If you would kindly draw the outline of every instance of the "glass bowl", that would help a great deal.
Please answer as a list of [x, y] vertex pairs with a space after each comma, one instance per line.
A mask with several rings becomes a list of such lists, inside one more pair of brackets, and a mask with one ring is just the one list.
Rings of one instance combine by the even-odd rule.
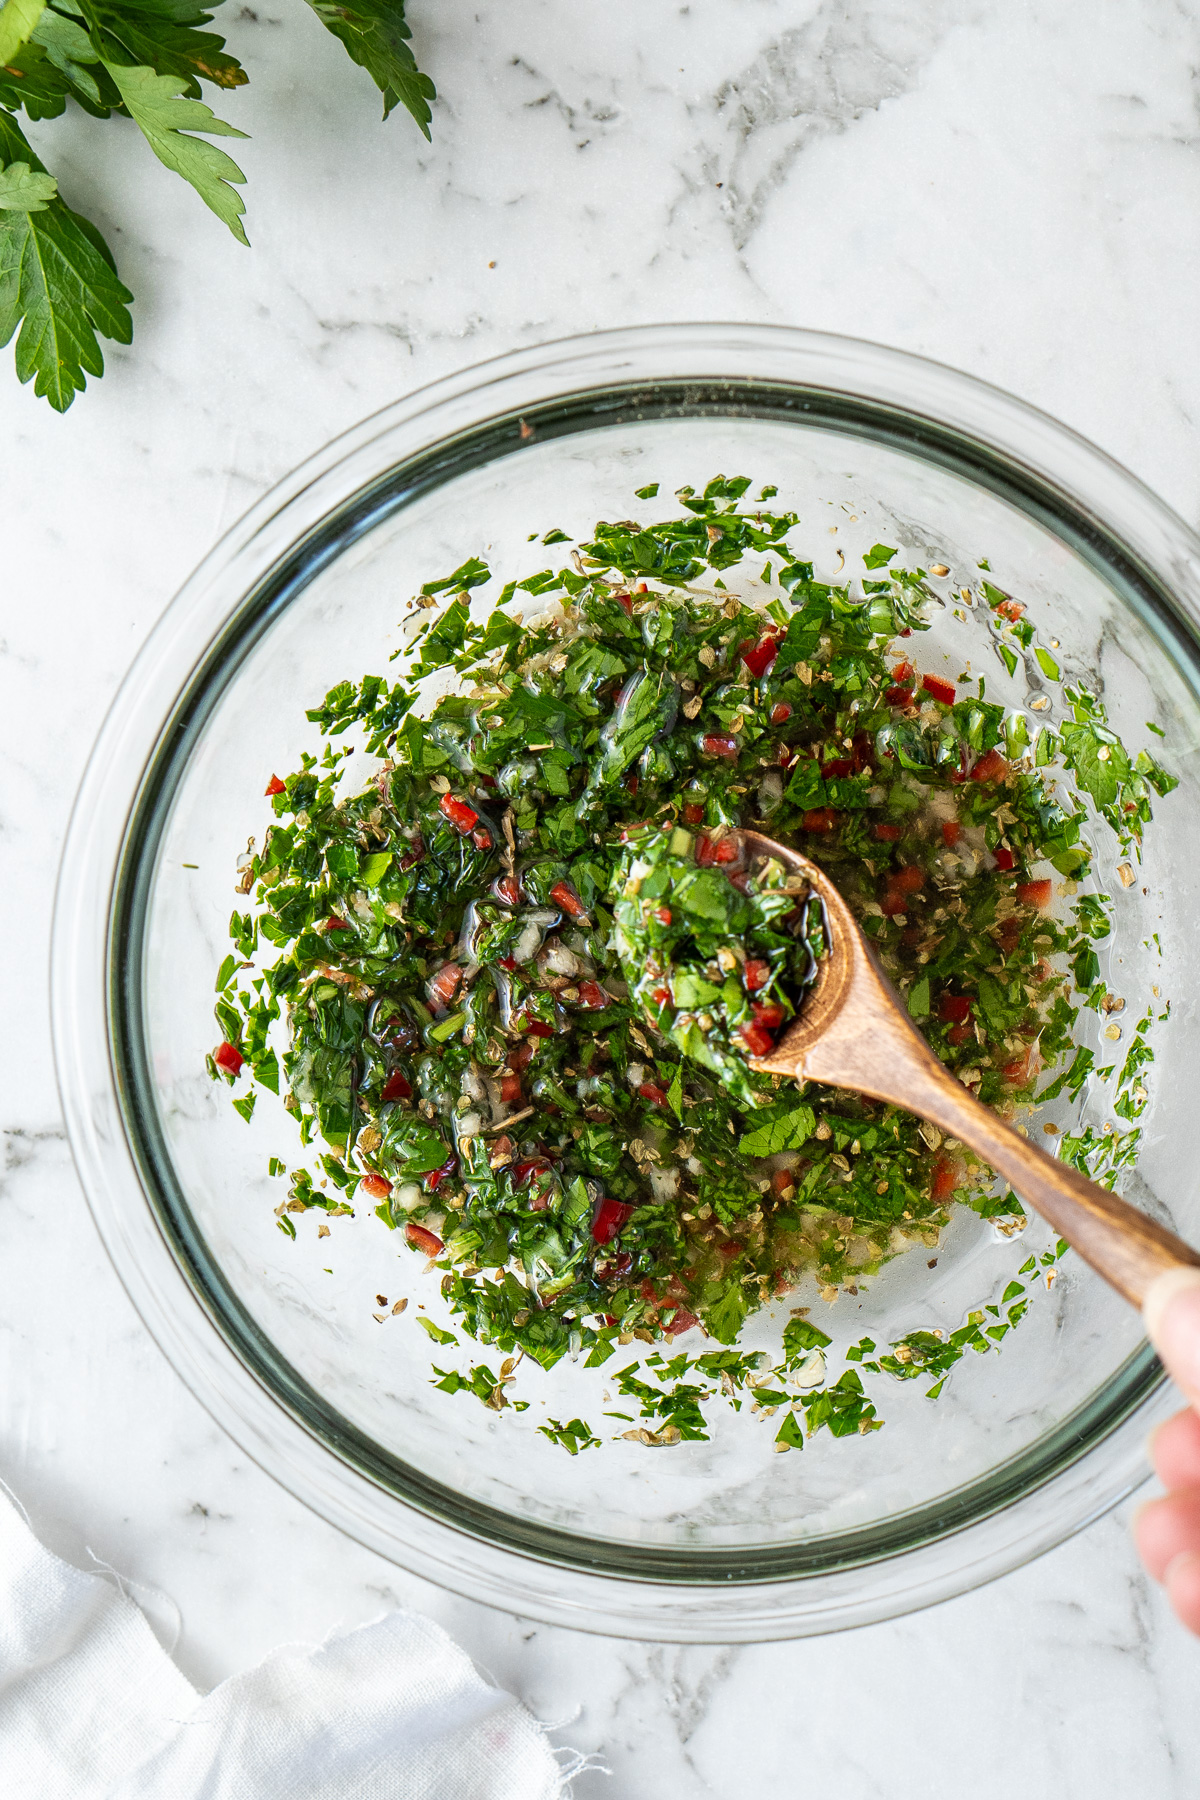
[[[559, 556], [527, 541], [554, 525], [581, 539], [599, 517], [666, 516], [675, 488], [724, 472], [779, 484], [779, 504], [801, 515], [791, 542], [829, 579], [879, 539], [971, 586], [984, 558], [997, 585], [1020, 598], [1065, 672], [1103, 695], [1118, 733], [1140, 745], [1150, 720], [1181, 786], [1157, 811], [1133, 885], [1122, 885], [1110, 837], [1095, 834], [1097, 882], [1114, 898], [1114, 933], [1099, 946], [1107, 981], [1135, 1007], [1172, 998], [1171, 1022], [1158, 1025], [1142, 1156], [1123, 1190], [1192, 1239], [1200, 1238], [1200, 1199], [1189, 1171], [1200, 966], [1189, 949], [1197, 915], [1200, 542], [1158, 499], [1096, 450], [1026, 405], [933, 363], [847, 339], [773, 327], [659, 326], [588, 336], [505, 357], [433, 385], [373, 416], [289, 477], [221, 542], [164, 614], [114, 704], [85, 777], [66, 842], [54, 933], [53, 1008], [59, 1080], [74, 1152], [99, 1229], [140, 1315], [191, 1389], [252, 1457], [323, 1516], [400, 1564], [475, 1598], [558, 1623], [669, 1641], [781, 1638], [854, 1625], [926, 1604], [998, 1575], [1081, 1527], [1143, 1479], [1143, 1437], [1168, 1406], [1162, 1377], [1133, 1312], [1071, 1255], [999, 1351], [964, 1358], [936, 1403], [915, 1383], [871, 1378], [885, 1430], [776, 1455], [773, 1429], [746, 1409], [720, 1418], [710, 1441], [657, 1449], [618, 1440], [572, 1459], [535, 1429], [546, 1417], [601, 1416], [608, 1371], [522, 1369], [528, 1412], [502, 1415], [431, 1386], [430, 1361], [466, 1367], [472, 1344], [440, 1352], [414, 1322], [419, 1301], [439, 1320], [438, 1280], [363, 1207], [319, 1240], [311, 1213], [293, 1243], [277, 1229], [268, 1158], [301, 1159], [292, 1121], [268, 1094], [247, 1125], [207, 1077], [215, 971], [224, 954], [239, 852], [271, 821], [263, 786], [319, 743], [304, 715], [336, 681], [387, 668], [406, 601], [431, 577], [482, 554], [501, 583]], [[838, 1350], [867, 1333], [881, 1343], [917, 1326], [954, 1328], [1050, 1238], [1033, 1220], [1019, 1244], [963, 1211], [938, 1246], [900, 1254], [870, 1284], [818, 1311]], [[949, 599], [918, 651], [923, 670], [973, 664], [994, 698], [1055, 723], [1064, 693], [1029, 657], [1007, 672], [986, 607], [961, 605]], [[1095, 1081], [1050, 1120], [1105, 1117], [1107, 1089]], [[750, 1323], [745, 1347], [770, 1346], [794, 1296]], [[656, 480], [663, 499], [636, 502], [633, 490]]]

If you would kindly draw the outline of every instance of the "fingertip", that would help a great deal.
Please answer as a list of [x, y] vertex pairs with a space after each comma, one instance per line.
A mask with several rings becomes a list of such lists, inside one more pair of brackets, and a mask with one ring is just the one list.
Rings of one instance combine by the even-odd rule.
[[1133, 1515], [1130, 1528], [1139, 1556], [1153, 1578], [1160, 1581], [1171, 1559], [1172, 1549], [1161, 1543], [1160, 1512], [1165, 1503], [1160, 1497], [1140, 1504]]
[[1187, 1490], [1151, 1500], [1141, 1507], [1133, 1522], [1134, 1539], [1139, 1553], [1148, 1571], [1155, 1580], [1162, 1581], [1168, 1569], [1182, 1553], [1200, 1552], [1200, 1491]]
[[1200, 1551], [1183, 1551], [1175, 1556], [1164, 1572], [1163, 1583], [1173, 1610], [1184, 1626], [1194, 1634], [1200, 1635]]
[[1176, 1267], [1157, 1277], [1145, 1293], [1142, 1311], [1147, 1334], [1175, 1380], [1194, 1401], [1200, 1402], [1200, 1267]]
[[1156, 1474], [1168, 1490], [1200, 1489], [1200, 1415], [1191, 1408], [1186, 1408], [1160, 1424], [1150, 1437], [1148, 1448]]

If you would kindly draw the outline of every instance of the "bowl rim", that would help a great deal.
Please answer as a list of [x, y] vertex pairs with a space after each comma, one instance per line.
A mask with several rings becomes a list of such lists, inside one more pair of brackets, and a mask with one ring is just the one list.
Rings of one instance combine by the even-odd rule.
[[1090, 1522], [1145, 1479], [1145, 1429], [1169, 1409], [1160, 1369], [1145, 1345], [1127, 1361], [1129, 1403], [1118, 1407], [1101, 1438], [1037, 1485], [916, 1547], [816, 1573], [715, 1580], [644, 1578], [505, 1547], [407, 1504], [320, 1442], [242, 1361], [184, 1273], [155, 1213], [134, 1142], [114, 1043], [122, 945], [115, 933], [122, 870], [146, 785], [178, 735], [189, 697], [253, 596], [281, 589], [280, 570], [317, 568], [304, 554], [336, 518], [345, 524], [336, 552], [380, 518], [367, 501], [389, 475], [437, 460], [463, 434], [494, 425], [512, 455], [565, 396], [692, 392], [700, 406], [723, 385], [806, 398], [839, 396], [848, 416], [893, 417], [905, 449], [964, 469], [966, 448], [990, 487], [1014, 486], [1029, 510], [1047, 506], [1061, 536], [1060, 507], [1076, 521], [1080, 549], [1112, 573], [1114, 545], [1124, 558], [1124, 576], [1158, 628], [1195, 655], [1200, 619], [1200, 540], [1158, 497], [1101, 450], [1024, 402], [946, 366], [880, 345], [791, 327], [734, 324], [654, 324], [558, 340], [471, 366], [414, 391], [333, 440], [282, 480], [221, 538], [163, 613], [114, 699], [83, 777], [64, 843], [53, 920], [51, 1003], [56, 1072], [73, 1155], [99, 1234], [140, 1317], [192, 1393], [255, 1461], [315, 1511], [392, 1560], [469, 1597], [578, 1628], [669, 1641], [744, 1641], [841, 1629], [928, 1605], [1011, 1569]]

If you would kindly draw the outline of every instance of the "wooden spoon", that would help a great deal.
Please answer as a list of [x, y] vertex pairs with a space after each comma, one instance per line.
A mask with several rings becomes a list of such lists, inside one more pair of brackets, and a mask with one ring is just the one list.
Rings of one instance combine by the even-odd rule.
[[824, 904], [830, 944], [798, 1015], [770, 1056], [752, 1061], [756, 1070], [853, 1090], [906, 1108], [969, 1146], [1004, 1178], [1081, 1256], [1135, 1306], [1140, 1306], [1149, 1283], [1166, 1270], [1181, 1266], [1200, 1267], [1200, 1255], [1179, 1238], [1068, 1165], [1045, 1153], [1005, 1123], [937, 1059], [921, 1036], [836, 887], [818, 866], [794, 851], [752, 830], [739, 833], [752, 867], [763, 858], [777, 859], [792, 877], [802, 876]]

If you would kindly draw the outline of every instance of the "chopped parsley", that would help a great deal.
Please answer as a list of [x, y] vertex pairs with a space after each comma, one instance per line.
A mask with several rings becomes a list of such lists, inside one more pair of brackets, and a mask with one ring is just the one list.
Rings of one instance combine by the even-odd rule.
[[[242, 860], [239, 890], [255, 907], [230, 919], [231, 952], [218, 971], [213, 1078], [280, 1091], [319, 1172], [294, 1170], [278, 1223], [369, 1210], [435, 1270], [456, 1328], [506, 1361], [435, 1373], [435, 1387], [505, 1410], [517, 1360], [598, 1368], [637, 1342], [636, 1356], [609, 1377], [623, 1437], [654, 1446], [707, 1438], [713, 1401], [781, 1418], [776, 1448], [881, 1428], [861, 1373], [941, 1384], [962, 1354], [994, 1352], [1027, 1309], [1033, 1288], [1018, 1279], [951, 1333], [916, 1330], [884, 1349], [864, 1337], [827, 1378], [828, 1335], [799, 1314], [784, 1329], [778, 1363], [734, 1349], [747, 1318], [811, 1275], [831, 1300], [913, 1245], [933, 1249], [956, 1203], [1019, 1231], [1021, 1205], [971, 1153], [897, 1107], [752, 1070], [801, 1003], [825, 945], [820, 908], [772, 863], [751, 873], [738, 860], [736, 828], [766, 829], [828, 869], [938, 1057], [988, 1104], [1010, 1111], [1111, 1078], [1117, 1124], [1063, 1135], [1060, 1154], [1111, 1184], [1135, 1159], [1154, 1013], [1141, 1017], [1118, 1070], [1075, 1041], [1080, 1012], [1113, 1013], [1095, 947], [1110, 932], [1108, 896], [1085, 892], [1052, 917], [1054, 874], [1075, 894], [1091, 863], [1084, 827], [1102, 819], [1130, 855], [1172, 779], [1146, 751], [1131, 759], [1083, 688], [1064, 689], [1070, 718], [1053, 732], [939, 675], [919, 675], [912, 645], [934, 603], [922, 571], [897, 568], [894, 548], [875, 545], [861, 594], [822, 582], [788, 545], [796, 516], [742, 505], [749, 481], [720, 479], [679, 493], [683, 514], [652, 525], [600, 523], [565, 565], [509, 584], [489, 611], [471, 599], [492, 577], [479, 557], [425, 583], [403, 628], [413, 675], [339, 682], [309, 714], [327, 746], [268, 787], [276, 822]], [[1021, 605], [983, 581], [998, 645], [1023, 656], [1033, 637]], [[746, 557], [768, 560], [770, 601], [752, 606], [718, 579]], [[537, 1429], [573, 1455], [600, 1441], [576, 1418]], [[349, 730], [375, 761], [357, 792], [343, 789]], [[673, 1340], [700, 1327], [714, 1348], [675, 1353]], [[522, 593], [548, 608], [527, 621], [509, 607]], [[1036, 658], [1043, 678], [1061, 679], [1049, 650]], [[258, 1087], [233, 1101], [249, 1119]], [[423, 1317], [435, 1343], [458, 1339]]]

